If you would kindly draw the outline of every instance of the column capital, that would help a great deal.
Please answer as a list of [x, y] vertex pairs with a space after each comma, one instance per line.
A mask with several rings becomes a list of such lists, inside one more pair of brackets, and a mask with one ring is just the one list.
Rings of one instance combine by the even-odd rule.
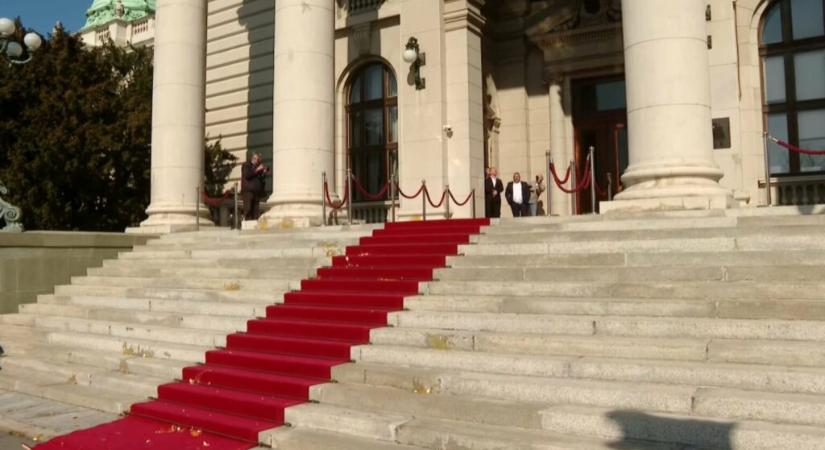
[[444, 15], [445, 31], [450, 31], [466, 28], [481, 36], [483, 27], [486, 23], [486, 19], [481, 11], [486, 1], [487, 0], [444, 0]]

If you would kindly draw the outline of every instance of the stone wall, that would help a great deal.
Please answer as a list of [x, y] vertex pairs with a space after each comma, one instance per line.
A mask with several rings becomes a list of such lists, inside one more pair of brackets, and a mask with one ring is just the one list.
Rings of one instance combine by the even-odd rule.
[[152, 236], [139, 236], [114, 233], [66, 232], [27, 232], [23, 233], [0, 233], [0, 314], [16, 312], [19, 304], [35, 302], [38, 294], [51, 293], [56, 285], [68, 283], [71, 277], [85, 274], [87, 268], [102, 265], [102, 260], [116, 258], [119, 252], [131, 250], [133, 246], [145, 243]]

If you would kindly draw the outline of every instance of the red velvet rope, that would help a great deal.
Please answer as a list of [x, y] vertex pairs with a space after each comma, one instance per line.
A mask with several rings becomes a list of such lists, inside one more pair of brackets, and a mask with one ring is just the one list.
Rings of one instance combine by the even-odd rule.
[[226, 190], [221, 197], [209, 197], [206, 191], [202, 192], [202, 202], [208, 206], [221, 206], [224, 202], [226, 200], [231, 197], [235, 193], [231, 190]]
[[595, 174], [593, 178], [593, 183], [596, 191], [600, 196], [607, 197], [608, 195], [607, 189], [602, 189], [600, 185], [598, 183], [596, 179]]
[[448, 193], [453, 202], [454, 203], [458, 206], [463, 206], [467, 204], [472, 198], [475, 192], [471, 192], [463, 202], [460, 202], [456, 199], [451, 190], [447, 190]]
[[803, 149], [798, 147], [776, 138], [768, 134], [768, 139], [769, 139], [778, 145], [787, 149], [794, 152], [803, 154], [810, 155], [818, 156], [825, 155], [825, 150], [815, 150]]
[[576, 193], [580, 192], [589, 188], [590, 184], [590, 166], [586, 164], [584, 173], [580, 179], [580, 181], [578, 185], [572, 189], [568, 189], [563, 186], [558, 186], [560, 190], [564, 192], [569, 194]]
[[417, 192], [411, 196], [406, 194], [401, 190], [399, 185], [396, 182], [396, 189], [399, 194], [403, 197], [407, 199], [414, 199], [421, 195], [425, 188], [425, 186], [423, 183]]
[[561, 187], [568, 182], [571, 175], [571, 167], [573, 166], [568, 166], [564, 180], [559, 179], [555, 168], [555, 164], [551, 162], [550, 165], [550, 170], [555, 182], [557, 186]]
[[444, 203], [447, 197], [447, 191], [443, 192], [439, 202], [438, 204], [433, 203], [433, 202], [430, 196], [429, 191], [426, 187], [425, 183], [423, 186], [425, 197], [430, 206], [436, 209], [441, 207]]
[[342, 209], [349, 201], [349, 188], [347, 185], [345, 188], [345, 194], [343, 199], [337, 204], [332, 201], [330, 195], [327, 181], [324, 184], [324, 192], [327, 205], [335, 211]]
[[389, 188], [390, 184], [389, 181], [385, 183], [382, 188], [377, 194], [373, 194], [369, 193], [366, 189], [360, 182], [358, 178], [353, 175], [353, 180], [357, 190], [365, 197], [369, 200], [376, 201], [383, 200]]

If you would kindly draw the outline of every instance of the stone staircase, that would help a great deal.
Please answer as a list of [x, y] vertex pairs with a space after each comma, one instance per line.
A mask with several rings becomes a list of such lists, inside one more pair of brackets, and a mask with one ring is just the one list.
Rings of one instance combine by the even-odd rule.
[[504, 222], [484, 230], [473, 245], [462, 247], [464, 256], [448, 259], [449, 268], [437, 271], [436, 281], [422, 287], [423, 294], [406, 300], [406, 311], [391, 315], [392, 328], [373, 330], [370, 345], [354, 349], [353, 364], [338, 367], [333, 374], [338, 383], [316, 386], [311, 397], [320, 403], [287, 409], [287, 421], [299, 429], [308, 427], [433, 449], [557, 449], [590, 448], [825, 449], [825, 216], [767, 216], [743, 217], [705, 212], [636, 217], [556, 219], [538, 218]]
[[71, 285], [57, 286], [53, 295], [41, 295], [36, 303], [21, 306], [20, 313], [0, 316], [0, 341], [6, 353], [0, 361], [0, 388], [115, 414], [126, 412], [131, 404], [156, 395], [158, 385], [181, 377], [181, 368], [203, 361], [206, 351], [224, 345], [226, 335], [245, 328], [248, 319], [264, 315], [267, 305], [282, 302], [284, 293], [299, 285], [300, 280], [314, 274], [316, 267], [324, 265], [374, 227], [362, 226], [303, 230], [280, 230], [261, 232], [208, 231], [163, 236], [88, 271], [86, 276], [72, 278]]
[[[309, 394], [315, 402], [286, 409], [287, 427], [261, 433], [261, 444], [284, 449], [532, 449], [823, 449], [825, 438], [825, 217], [775, 208], [769, 216], [752, 211], [662, 213], [643, 216], [508, 219], [486, 228], [435, 274], [436, 282], [422, 283], [419, 295], [405, 299], [405, 311], [390, 314], [391, 327], [372, 330], [370, 344], [352, 349], [353, 363], [333, 368], [333, 382], [312, 387]], [[282, 301], [282, 295], [373, 228], [363, 227], [245, 233], [205, 232], [164, 236], [76, 279], [14, 315], [0, 316], [0, 340], [8, 354], [0, 360], [0, 387], [112, 413], [124, 412], [130, 404], [156, 394], [155, 386], [180, 377], [181, 368], [203, 360], [204, 351], [224, 344], [226, 334], [244, 329], [247, 319], [263, 315], [266, 305]]]

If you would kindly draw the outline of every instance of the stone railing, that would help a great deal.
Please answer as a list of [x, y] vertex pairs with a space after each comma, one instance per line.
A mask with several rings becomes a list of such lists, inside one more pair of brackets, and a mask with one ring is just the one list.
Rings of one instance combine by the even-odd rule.
[[[1, 225], [0, 231], [11, 232], [19, 232], [23, 230], [22, 226], [19, 222], [21, 215], [21, 209], [7, 202], [0, 197], [0, 227]], [[8, 190], [0, 180], [0, 195], [8, 195]]]
[[132, 26], [132, 35], [134, 36], [142, 34], [149, 31], [149, 18], [135, 22]]
[[[799, 205], [825, 204], [825, 175], [810, 175], [808, 176], [776, 177], [771, 177], [772, 197], [772, 204], [780, 206]], [[764, 188], [764, 181], [759, 181], [760, 188]]]

